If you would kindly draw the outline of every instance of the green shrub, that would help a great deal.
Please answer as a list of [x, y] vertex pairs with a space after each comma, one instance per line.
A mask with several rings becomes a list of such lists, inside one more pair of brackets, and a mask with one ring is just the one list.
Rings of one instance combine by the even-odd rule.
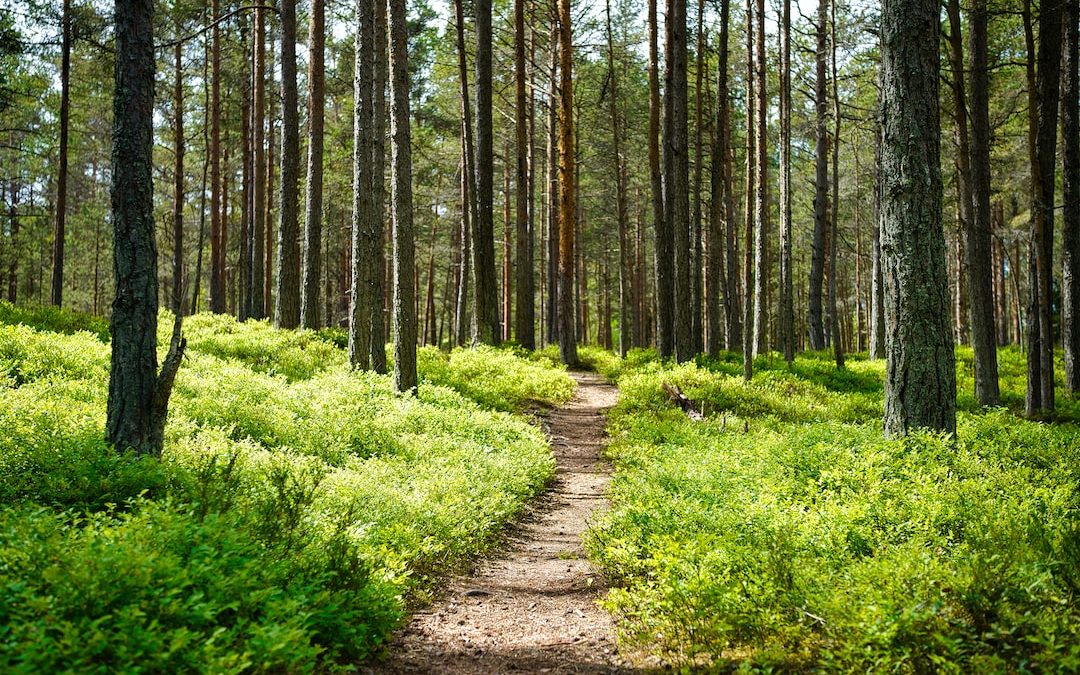
[[[273, 330], [263, 323], [200, 315], [186, 320], [190, 346], [174, 390], [161, 460], [117, 454], [103, 441], [109, 346], [84, 333], [41, 332], [26, 326], [0, 325], [0, 548], [0, 672], [112, 671], [306, 672], [348, 669], [379, 648], [402, 617], [407, 599], [428, 594], [434, 581], [486, 548], [554, 474], [554, 461], [540, 429], [502, 411], [535, 399], [554, 405], [569, 396], [574, 383], [564, 372], [501, 349], [475, 359], [465, 352], [435, 358], [416, 396], [394, 396], [388, 376], [351, 371], [339, 347], [312, 334]], [[488, 359], [516, 373], [516, 378], [488, 379]], [[159, 346], [164, 350], [171, 323], [163, 312]]]
[[[836, 372], [825, 354], [800, 356], [793, 369], [759, 358], [753, 383], [742, 383], [739, 359], [728, 357], [675, 367], [647, 359], [623, 367], [620, 402], [609, 420], [616, 439], [609, 451], [617, 464], [611, 512], [588, 533], [587, 549], [617, 584], [604, 602], [616, 615], [622, 640], [646, 647], [679, 664], [790, 670], [937, 672], [1076, 671], [1080, 657], [1080, 428], [1070, 424], [1046, 425], [1022, 420], [1004, 409], [960, 414], [959, 441], [923, 433], [899, 442], [881, 439], [881, 364], [853, 358], [846, 372]], [[660, 385], [674, 383], [705, 408], [707, 420], [695, 423], [670, 404]], [[1006, 349], [1002, 383], [1023, 381], [1010, 368], [1023, 366]]]

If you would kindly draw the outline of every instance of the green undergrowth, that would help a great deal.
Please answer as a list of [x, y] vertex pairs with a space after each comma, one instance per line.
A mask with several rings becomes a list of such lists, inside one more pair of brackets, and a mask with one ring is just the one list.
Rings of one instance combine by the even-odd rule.
[[[418, 395], [394, 396], [389, 376], [351, 372], [338, 345], [315, 334], [273, 330], [263, 323], [200, 315], [185, 321], [189, 345], [173, 396], [161, 460], [116, 453], [103, 440], [110, 349], [99, 332], [77, 332], [94, 321], [54, 310], [39, 312], [4, 308], [0, 328], [0, 568], [0, 671], [309, 672], [350, 667], [379, 649], [410, 603], [423, 600], [436, 580], [484, 550], [553, 475], [554, 460], [539, 428], [501, 410], [516, 410], [535, 400], [553, 406], [569, 398], [574, 384], [564, 371], [501, 349], [441, 355], [423, 350]], [[512, 377], [481, 381], [492, 368], [506, 368]], [[162, 314], [162, 352], [171, 321]]]
[[[616, 584], [604, 602], [616, 617], [621, 638], [685, 669], [874, 672], [1074, 672], [1080, 668], [1080, 428], [1074, 423], [1076, 404], [1060, 393], [1061, 420], [1052, 424], [1027, 421], [1006, 408], [980, 412], [968, 392], [960, 395], [959, 441], [927, 433], [901, 441], [884, 441], [881, 432], [883, 364], [855, 356], [838, 372], [827, 354], [800, 355], [791, 370], [780, 360], [758, 359], [753, 383], [743, 383], [738, 355], [677, 366], [659, 363], [647, 352], [633, 352], [615, 372], [622, 394], [609, 419], [616, 470], [612, 511], [588, 533], [587, 549]], [[1005, 403], [1013, 407], [1023, 397], [1023, 355], [1007, 348], [1000, 357]], [[697, 423], [672, 406], [661, 386], [675, 384], [704, 409], [706, 419]], [[963, 391], [971, 388], [970, 351], [958, 352], [958, 380]]]

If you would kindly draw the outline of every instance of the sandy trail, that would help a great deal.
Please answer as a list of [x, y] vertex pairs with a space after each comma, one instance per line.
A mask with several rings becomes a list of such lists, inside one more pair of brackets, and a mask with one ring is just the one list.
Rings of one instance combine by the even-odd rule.
[[481, 563], [473, 573], [454, 580], [441, 600], [415, 616], [390, 645], [386, 659], [372, 668], [371, 673], [627, 673], [636, 671], [617, 656], [612, 620], [596, 603], [602, 592], [602, 579], [585, 558], [580, 539], [596, 511], [607, 507], [605, 496], [611, 469], [601, 456], [605, 443], [605, 412], [616, 402], [617, 390], [598, 375], [574, 373], [579, 386], [575, 397], [566, 405], [551, 412], [546, 421], [558, 467], [552, 489], [542, 497], [528, 516], [510, 533], [505, 550], [495, 558]]

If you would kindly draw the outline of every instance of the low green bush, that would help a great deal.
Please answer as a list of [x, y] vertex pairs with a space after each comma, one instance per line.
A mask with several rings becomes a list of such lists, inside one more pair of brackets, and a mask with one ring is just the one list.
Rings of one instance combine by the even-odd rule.
[[[1072, 424], [1041, 424], [1024, 420], [1004, 409], [961, 413], [958, 440], [923, 433], [901, 441], [884, 441], [881, 432], [882, 364], [855, 357], [838, 373], [823, 353], [798, 358], [794, 368], [760, 358], [753, 383], [743, 383], [738, 359], [729, 357], [676, 366], [645, 359], [623, 367], [620, 400], [609, 421], [615, 440], [609, 450], [617, 465], [611, 512], [588, 533], [587, 550], [617, 584], [604, 601], [617, 617], [621, 638], [687, 667], [874, 672], [958, 672], [1077, 671], [1080, 658], [1080, 428]], [[706, 419], [696, 423], [672, 406], [661, 388], [664, 382], [676, 385], [705, 409]], [[1002, 383], [1021, 381], [1012, 370], [1020, 362], [1006, 349]]]
[[[396, 396], [388, 376], [350, 371], [339, 346], [311, 334], [275, 330], [260, 322], [237, 323], [224, 317], [196, 316], [186, 320], [190, 346], [174, 390], [161, 460], [117, 454], [103, 441], [109, 346], [87, 333], [64, 334], [18, 325], [0, 325], [0, 545], [0, 672], [111, 671], [307, 672], [349, 669], [380, 647], [400, 620], [408, 601], [425, 597], [437, 579], [485, 549], [553, 475], [554, 462], [542, 432], [525, 421], [494, 409], [518, 409], [526, 399], [558, 404], [572, 392], [573, 382], [563, 371], [496, 349], [478, 360], [462, 351], [448, 358], [434, 355], [416, 396]], [[487, 373], [485, 359], [514, 371], [516, 379], [476, 381]], [[161, 349], [172, 322], [162, 313]]]

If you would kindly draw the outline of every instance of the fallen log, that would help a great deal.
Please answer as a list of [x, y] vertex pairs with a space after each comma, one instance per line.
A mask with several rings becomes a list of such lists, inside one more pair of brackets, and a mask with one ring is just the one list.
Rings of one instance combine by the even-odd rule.
[[686, 415], [692, 420], [697, 421], [703, 420], [704, 416], [695, 403], [684, 394], [676, 384], [663, 383], [663, 389], [667, 394], [672, 402], [683, 410]]

